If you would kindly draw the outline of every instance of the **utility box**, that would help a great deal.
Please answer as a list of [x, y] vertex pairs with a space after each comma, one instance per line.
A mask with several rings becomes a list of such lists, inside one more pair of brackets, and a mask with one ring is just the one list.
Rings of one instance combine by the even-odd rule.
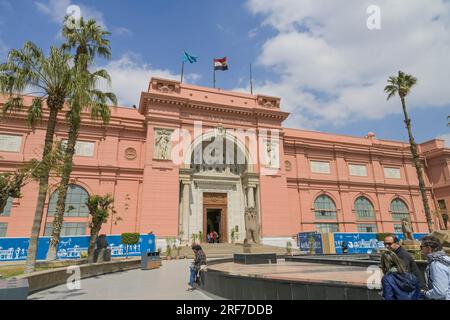
[[27, 300], [29, 288], [28, 279], [16, 279], [0, 279], [0, 300]]
[[143, 251], [141, 254], [141, 270], [147, 270], [156, 269], [160, 267], [161, 265], [161, 259], [159, 253], [160, 252], [147, 252]]

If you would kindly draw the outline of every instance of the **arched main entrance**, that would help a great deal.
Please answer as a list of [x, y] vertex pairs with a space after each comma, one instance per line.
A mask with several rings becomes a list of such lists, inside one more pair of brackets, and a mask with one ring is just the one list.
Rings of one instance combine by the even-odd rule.
[[258, 190], [259, 180], [256, 174], [252, 172], [252, 166], [245, 144], [232, 134], [222, 129], [211, 130], [194, 140], [186, 154], [188, 158], [185, 167], [180, 170], [180, 182], [181, 186], [180, 201], [179, 230], [183, 240], [187, 241], [191, 239], [193, 234], [200, 234], [205, 242], [208, 231], [216, 231], [219, 235], [220, 242], [243, 241], [245, 234], [244, 210], [248, 206], [255, 207], [258, 211]]

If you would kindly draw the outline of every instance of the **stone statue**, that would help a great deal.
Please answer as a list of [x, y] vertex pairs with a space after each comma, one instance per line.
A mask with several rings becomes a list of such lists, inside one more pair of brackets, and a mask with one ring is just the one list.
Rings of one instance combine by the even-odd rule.
[[253, 207], [247, 207], [245, 210], [244, 216], [245, 220], [246, 236], [245, 241], [248, 243], [259, 243], [260, 241], [260, 228], [258, 214], [255, 208]]
[[413, 236], [412, 235], [413, 231], [411, 222], [407, 219], [409, 218], [403, 218], [402, 221], [402, 231], [404, 235], [404, 239], [407, 240], [413, 240]]
[[155, 145], [155, 154], [157, 159], [165, 159], [163, 160], [169, 159], [170, 155], [170, 138], [171, 132], [165, 129], [161, 130], [156, 131]]

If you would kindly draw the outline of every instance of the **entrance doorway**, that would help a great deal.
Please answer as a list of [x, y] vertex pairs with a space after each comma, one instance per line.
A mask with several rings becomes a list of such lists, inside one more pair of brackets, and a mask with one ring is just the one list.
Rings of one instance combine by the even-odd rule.
[[[208, 234], [211, 232], [217, 232], [217, 234], [219, 234], [221, 229], [221, 217], [222, 209], [208, 208], [206, 210], [207, 233]], [[221, 239], [219, 237], [218, 241], [220, 242]]]
[[227, 195], [226, 193], [203, 193], [203, 241], [207, 241], [207, 235], [212, 231], [216, 231], [219, 236], [219, 242], [224, 243], [228, 241], [227, 238]]

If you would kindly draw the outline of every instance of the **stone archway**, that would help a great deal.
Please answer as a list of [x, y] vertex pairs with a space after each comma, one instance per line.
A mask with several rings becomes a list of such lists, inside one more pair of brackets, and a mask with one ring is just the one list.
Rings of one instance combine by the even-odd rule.
[[[192, 234], [202, 231], [204, 241], [208, 230], [208, 215], [217, 217], [220, 229], [222, 236], [222, 242], [227, 242], [231, 240], [231, 230], [238, 230], [236, 241], [243, 241], [245, 228], [244, 211], [247, 206], [258, 207], [257, 192], [259, 181], [257, 175], [253, 174], [249, 159], [250, 155], [242, 142], [235, 136], [226, 132], [226, 130], [221, 131], [216, 129], [205, 133], [193, 141], [185, 155], [189, 157], [185, 163], [185, 167], [180, 169], [180, 178], [182, 189], [180, 202], [181, 206], [179, 224], [184, 240], [189, 240]], [[210, 197], [206, 196], [211, 194], [221, 194], [223, 203], [214, 206]], [[201, 162], [195, 157], [201, 152]], [[228, 150], [232, 145], [233, 151]], [[188, 230], [187, 235], [183, 230]], [[210, 157], [204, 157], [209, 153]]]

